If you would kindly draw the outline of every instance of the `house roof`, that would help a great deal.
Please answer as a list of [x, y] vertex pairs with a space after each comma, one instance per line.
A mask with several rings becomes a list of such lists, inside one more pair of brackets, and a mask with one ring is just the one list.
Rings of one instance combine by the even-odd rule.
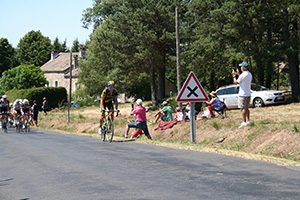
[[[70, 66], [70, 53], [64, 53], [60, 52], [55, 58], [48, 61], [48, 62], [41, 66], [41, 69], [45, 72], [63, 72], [69, 68]], [[79, 54], [78, 52], [74, 52], [73, 51], [72, 56], [76, 55], [80, 55]], [[73, 63], [74, 65], [74, 59], [72, 59]]]
[[[78, 74], [79, 74], [78, 68], [74, 69], [72, 71], [72, 78], [78, 78]], [[66, 72], [64, 76], [65, 78], [69, 78], [70, 76], [70, 70], [67, 71], [69, 72]]]

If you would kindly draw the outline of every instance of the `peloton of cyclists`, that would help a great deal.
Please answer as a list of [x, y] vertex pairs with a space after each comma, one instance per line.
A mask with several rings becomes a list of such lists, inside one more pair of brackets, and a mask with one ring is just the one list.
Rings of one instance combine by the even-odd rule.
[[18, 99], [13, 103], [12, 110], [13, 118], [14, 122], [13, 125], [16, 126], [18, 116], [20, 121], [21, 120], [23, 119], [25, 115], [28, 116], [28, 119], [31, 124], [32, 116], [31, 118], [32, 113], [31, 111], [32, 109], [30, 105], [28, 100], [26, 99], [25, 98], [22, 102], [22, 99]]

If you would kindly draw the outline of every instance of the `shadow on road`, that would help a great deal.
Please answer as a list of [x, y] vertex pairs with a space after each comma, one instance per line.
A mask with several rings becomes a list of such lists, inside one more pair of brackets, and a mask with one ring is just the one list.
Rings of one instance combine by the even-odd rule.
[[13, 180], [13, 178], [9, 178], [9, 179], [0, 180], [0, 186], [5, 186], [10, 184], [8, 182], [12, 180]]

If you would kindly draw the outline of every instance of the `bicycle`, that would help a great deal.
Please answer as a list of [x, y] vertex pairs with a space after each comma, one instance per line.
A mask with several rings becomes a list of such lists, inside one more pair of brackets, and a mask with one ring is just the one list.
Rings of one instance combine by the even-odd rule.
[[23, 130], [26, 132], [24, 133], [29, 132], [30, 132], [30, 125], [29, 120], [30, 118], [28, 113], [24, 113], [23, 118]]
[[[114, 124], [112, 119], [111, 118], [111, 114], [113, 111], [106, 110], [104, 111], [105, 115], [104, 120], [101, 127], [100, 127], [99, 131], [100, 137], [103, 142], [107, 140], [108, 141], [111, 143], [113, 141], [114, 131]], [[117, 110], [116, 113], [116, 117], [118, 116], [119, 112], [119, 110]]]
[[7, 129], [8, 117], [8, 113], [4, 112], [2, 112], [1, 114], [0, 112], [1, 121], [0, 119], [1, 126], [1, 130], [3, 133], [7, 133]]
[[22, 129], [22, 116], [19, 114], [16, 115], [15, 124], [16, 132], [20, 133]]

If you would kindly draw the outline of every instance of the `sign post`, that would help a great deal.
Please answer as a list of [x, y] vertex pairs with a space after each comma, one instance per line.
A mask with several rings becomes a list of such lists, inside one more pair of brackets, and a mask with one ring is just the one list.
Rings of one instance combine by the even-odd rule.
[[196, 76], [193, 72], [190, 72], [189, 76], [188, 76], [183, 85], [176, 99], [177, 102], [189, 102], [190, 104], [191, 111], [190, 111], [191, 131], [191, 141], [192, 143], [196, 143], [196, 132], [195, 113], [195, 102], [204, 102], [208, 101], [208, 98], [202, 86]]

